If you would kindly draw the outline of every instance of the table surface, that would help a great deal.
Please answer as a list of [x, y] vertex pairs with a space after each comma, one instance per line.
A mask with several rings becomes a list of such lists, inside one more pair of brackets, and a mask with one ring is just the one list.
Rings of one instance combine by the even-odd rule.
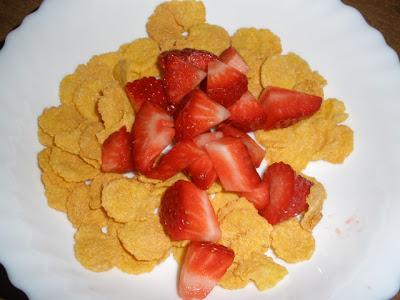
[[[359, 10], [370, 25], [380, 31], [383, 35], [388, 45], [395, 50], [398, 55], [400, 55], [400, 0], [342, 0], [345, 4], [353, 6]], [[43, 0], [0, 0], [0, 48], [1, 48], [8, 33], [9, 32], [19, 26], [24, 17], [37, 9]], [[22, 292], [12, 288], [0, 263], [0, 299], [27, 299]], [[400, 300], [400, 293], [399, 293], [391, 300]]]

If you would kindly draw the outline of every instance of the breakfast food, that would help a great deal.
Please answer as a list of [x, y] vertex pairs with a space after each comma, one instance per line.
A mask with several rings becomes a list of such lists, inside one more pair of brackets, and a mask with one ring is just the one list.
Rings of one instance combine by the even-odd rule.
[[[253, 282], [260, 291], [273, 287], [288, 274], [287, 268], [274, 260], [274, 256], [290, 264], [311, 259], [316, 246], [312, 231], [321, 218], [326, 193], [321, 182], [302, 173], [309, 162], [322, 159], [332, 163], [342, 163], [353, 149], [353, 131], [343, 123], [347, 118], [344, 103], [336, 99], [323, 99], [323, 88], [327, 81], [295, 53], [282, 54], [280, 38], [267, 29], [240, 28], [231, 37], [223, 27], [206, 23], [203, 2], [187, 0], [166, 2], [158, 5], [146, 24], [148, 36], [121, 46], [118, 51], [94, 56], [88, 63], [77, 67], [74, 73], [64, 77], [60, 84], [60, 106], [45, 108], [38, 120], [38, 138], [44, 149], [37, 155], [48, 206], [65, 213], [76, 230], [74, 247], [76, 259], [86, 268], [95, 272], [101, 272], [116, 268], [130, 274], [148, 273], [172, 254], [181, 268], [177, 293], [184, 299], [206, 297], [216, 284], [227, 289], [240, 289]], [[265, 158], [267, 163], [266, 171], [257, 170]], [[249, 136], [247, 132], [255, 132], [256, 141]], [[270, 248], [274, 254], [265, 254]]]

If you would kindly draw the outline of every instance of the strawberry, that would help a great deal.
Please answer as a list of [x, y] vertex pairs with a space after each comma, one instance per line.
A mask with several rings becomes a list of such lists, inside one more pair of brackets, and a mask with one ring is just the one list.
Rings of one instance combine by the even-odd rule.
[[206, 90], [209, 97], [223, 105], [223, 106], [228, 107], [238, 100], [247, 90], [247, 85], [248, 83], [246, 75], [245, 75], [236, 69], [218, 60], [209, 62], [208, 66], [207, 81], [207, 85]]
[[204, 299], [211, 291], [226, 272], [234, 260], [234, 252], [230, 249], [222, 245], [208, 242], [191, 242], [188, 247], [180, 273], [178, 291], [179, 296], [184, 299]]
[[311, 95], [291, 90], [275, 87], [266, 87], [260, 96], [260, 104], [264, 107], [266, 114], [266, 121], [263, 126], [265, 130], [276, 128], [282, 128], [287, 127], [305, 118], [309, 117], [319, 110], [322, 102], [322, 97]]
[[206, 73], [200, 69], [186, 62], [180, 58], [176, 56], [170, 55], [165, 57], [165, 66], [163, 74], [163, 80], [164, 86], [168, 99], [171, 104], [175, 105], [181, 101], [183, 97], [195, 88], [206, 77]]
[[179, 113], [175, 121], [176, 135], [176, 140], [191, 139], [217, 125], [225, 120], [230, 116], [229, 111], [219, 104], [208, 97], [205, 93], [197, 89], [191, 93], [190, 98], [184, 108]]
[[267, 181], [263, 180], [256, 188], [249, 192], [242, 192], [241, 191], [240, 196], [244, 197], [249, 201], [254, 204], [254, 205], [257, 210], [261, 210], [265, 208], [269, 203], [269, 185]]
[[171, 143], [175, 134], [174, 126], [172, 117], [168, 115], [165, 111], [154, 104], [150, 102], [144, 102], [138, 112], [132, 129], [133, 145], [132, 149], [134, 164], [137, 170], [145, 174], [151, 170], [156, 159], [165, 147]]
[[226, 191], [244, 192], [248, 192], [257, 187], [260, 182], [260, 178], [252, 162], [249, 154], [246, 148], [239, 138], [225, 137], [221, 139], [207, 144], [205, 147], [210, 157], [222, 185]]
[[104, 142], [101, 149], [102, 151], [102, 159], [101, 168], [103, 172], [125, 173], [126, 172], [133, 171], [133, 163], [131, 147], [131, 138], [130, 133], [128, 133], [125, 126], [123, 126], [117, 131], [111, 134]]
[[172, 240], [210, 241], [215, 242], [219, 240], [221, 236], [221, 231], [213, 208], [210, 202], [206, 191], [200, 190], [192, 183], [188, 181], [180, 180], [166, 190], [161, 200], [160, 211], [160, 220], [166, 232]]
[[237, 128], [245, 132], [258, 130], [263, 128], [264, 122], [265, 124], [266, 114], [264, 109], [261, 105], [251, 93], [247, 91], [247, 92], [242, 95], [240, 99], [230, 106], [228, 108], [231, 114], [228, 123]]
[[274, 225], [280, 222], [281, 217], [284, 212], [289, 206], [291, 200], [294, 194], [294, 191], [296, 175], [293, 169], [288, 165], [284, 163], [280, 162], [278, 163], [274, 163], [268, 167], [266, 171], [264, 180], [268, 183], [270, 191], [269, 193], [270, 195], [269, 204], [260, 212], [267, 220], [270, 224]]
[[132, 82], [128, 82], [125, 86], [125, 91], [127, 95], [131, 102], [133, 109], [137, 112], [139, 111], [140, 107], [144, 101], [149, 101], [159, 106], [164, 109], [166, 109], [168, 104], [167, 101], [162, 82], [161, 80], [154, 77], [143, 77], [143, 78], [136, 80]]
[[224, 136], [229, 136], [237, 138], [240, 138], [243, 143], [246, 147], [249, 153], [252, 163], [257, 169], [260, 165], [265, 155], [265, 150], [260, 146], [248, 135], [240, 130], [226, 124], [221, 124], [218, 126], [218, 130], [222, 131], [222, 132]]
[[303, 177], [297, 174], [295, 181], [294, 189], [294, 193], [289, 203], [289, 205], [286, 209], [281, 215], [279, 222], [286, 220], [307, 210], [308, 206], [306, 199], [309, 193], [313, 183], [309, 181]]
[[194, 161], [187, 167], [186, 172], [196, 186], [204, 190], [208, 189], [215, 181], [217, 178], [217, 174], [215, 170], [212, 162], [207, 153], [201, 156]]
[[244, 74], [247, 74], [249, 70], [249, 67], [244, 60], [240, 55], [235, 48], [231, 47], [227, 49], [226, 49], [219, 57], [221, 61], [230, 66], [233, 67], [239, 71]]
[[195, 137], [193, 140], [198, 147], [203, 149], [207, 143], [220, 139], [224, 136], [222, 132], [218, 131], [213, 131], [215, 132], [210, 132], [204, 133]]
[[217, 56], [207, 51], [186, 48], [181, 50], [172, 50], [163, 52], [159, 56], [158, 62], [162, 70], [166, 69], [165, 68], [166, 62], [166, 58], [169, 56], [176, 56], [180, 58], [186, 62], [206, 72], [207, 71], [208, 63], [211, 61], [218, 60]]
[[193, 141], [189, 140], [184, 140], [174, 145], [172, 149], [159, 160], [157, 164], [150, 172], [146, 174], [148, 177], [161, 180], [165, 180], [173, 176], [183, 170], [187, 167], [193, 162], [206, 153], [202, 150], [197, 147]]

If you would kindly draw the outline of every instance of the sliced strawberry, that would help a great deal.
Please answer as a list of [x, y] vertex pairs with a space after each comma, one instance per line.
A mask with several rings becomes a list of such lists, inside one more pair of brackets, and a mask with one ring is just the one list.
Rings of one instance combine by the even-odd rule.
[[249, 67], [241, 56], [234, 47], [231, 47], [227, 49], [220, 55], [220, 60], [226, 64], [232, 67], [233, 67], [239, 71], [244, 74], [247, 74], [249, 70]]
[[221, 139], [207, 144], [205, 147], [210, 157], [222, 185], [226, 191], [244, 192], [248, 192], [257, 187], [260, 182], [260, 178], [252, 162], [246, 147], [239, 138], [225, 137]]
[[311, 186], [312, 188], [313, 183], [309, 181], [300, 175], [297, 175], [295, 181], [294, 189], [294, 193], [292, 198], [289, 203], [289, 205], [286, 209], [282, 214], [279, 220], [281, 222], [302, 213], [307, 210], [308, 206], [306, 199], [310, 192]]
[[206, 154], [205, 152], [197, 147], [193, 141], [189, 140], [185, 140], [175, 144], [171, 150], [160, 159], [155, 167], [151, 171], [146, 174], [148, 177], [161, 180], [165, 180], [169, 178], [182, 171], [201, 156]]
[[320, 107], [322, 102], [322, 98], [318, 96], [303, 93], [291, 90], [275, 87], [266, 87], [260, 96], [260, 104], [264, 107], [266, 114], [266, 121], [264, 125], [264, 129], [282, 128], [287, 127], [297, 122], [314, 114]]
[[289, 206], [291, 200], [294, 194], [295, 181], [296, 177], [295, 171], [288, 165], [284, 163], [280, 162], [279, 163], [275, 163], [269, 166], [266, 171], [264, 180], [268, 183], [270, 191], [270, 198], [268, 206], [260, 212], [267, 220], [272, 225], [279, 223], [282, 215]]
[[233, 262], [235, 256], [232, 250], [222, 245], [208, 242], [191, 242], [188, 247], [180, 273], [178, 292], [179, 296], [184, 299], [203, 299], [207, 296], [222, 277]]
[[240, 195], [245, 198], [249, 201], [254, 204], [254, 205], [257, 210], [261, 210], [265, 208], [269, 203], [269, 185], [267, 181], [263, 180], [256, 188], [249, 192], [241, 192]]
[[131, 145], [131, 138], [130, 133], [128, 133], [125, 126], [124, 126], [117, 131], [111, 134], [104, 142], [102, 146], [102, 159], [101, 168], [103, 172], [125, 173], [126, 172], [133, 171], [133, 163]]
[[260, 165], [265, 155], [265, 150], [260, 146], [248, 135], [244, 132], [240, 131], [240, 130], [226, 124], [221, 124], [218, 126], [218, 130], [222, 131], [223, 135], [238, 138], [240, 138], [243, 143], [246, 147], [248, 151], [253, 164], [257, 169]]
[[156, 159], [165, 147], [171, 143], [175, 134], [173, 119], [162, 109], [150, 102], [144, 102], [141, 107], [136, 116], [132, 131], [133, 143], [133, 156], [134, 164], [137, 170], [145, 174], [151, 170]]
[[137, 113], [141, 106], [144, 101], [149, 101], [159, 106], [164, 109], [166, 109], [168, 104], [167, 101], [162, 82], [161, 80], [154, 77], [143, 77], [143, 78], [136, 80], [132, 82], [128, 82], [125, 86], [125, 90], [127, 95], [131, 102], [133, 108]]
[[207, 71], [208, 63], [211, 61], [218, 60], [217, 56], [207, 51], [187, 48], [180, 50], [172, 50], [163, 52], [159, 56], [158, 62], [162, 70], [164, 70], [166, 65], [166, 58], [169, 56], [176, 56], [180, 58], [186, 62], [206, 72]]
[[217, 178], [217, 174], [215, 170], [212, 162], [207, 153], [204, 154], [190, 164], [187, 168], [186, 172], [190, 177], [194, 184], [201, 189], [205, 190], [209, 188], [213, 184]]
[[247, 90], [247, 85], [248, 83], [246, 75], [245, 75], [236, 69], [220, 61], [211, 61], [208, 66], [207, 81], [207, 93], [209, 97], [223, 105], [223, 106], [228, 107], [238, 100]]
[[165, 56], [165, 66], [163, 76], [164, 87], [168, 98], [168, 100], [171, 104], [175, 105], [181, 101], [184, 96], [190, 92], [206, 77], [206, 73], [200, 69], [187, 62], [176, 56]]
[[207, 143], [217, 140], [221, 139], [224, 136], [222, 132], [218, 131], [213, 131], [215, 132], [210, 132], [204, 133], [195, 137], [193, 140], [198, 147], [203, 149]]
[[179, 180], [175, 184], [168, 188], [161, 199], [160, 212], [160, 220], [166, 232], [172, 240], [210, 241], [215, 242], [219, 240], [221, 236], [221, 231], [213, 208], [205, 191], [201, 190], [189, 181]]
[[192, 92], [189, 100], [183, 109], [179, 113], [175, 121], [176, 135], [176, 140], [191, 139], [217, 125], [225, 120], [230, 116], [229, 111], [219, 104], [211, 99], [203, 92], [197, 89]]
[[266, 116], [265, 110], [261, 105], [251, 93], [247, 91], [247, 92], [242, 95], [240, 99], [230, 106], [229, 106], [228, 110], [230, 111], [231, 115], [228, 121], [228, 123], [239, 129], [246, 132], [258, 130], [263, 128], [265, 122]]

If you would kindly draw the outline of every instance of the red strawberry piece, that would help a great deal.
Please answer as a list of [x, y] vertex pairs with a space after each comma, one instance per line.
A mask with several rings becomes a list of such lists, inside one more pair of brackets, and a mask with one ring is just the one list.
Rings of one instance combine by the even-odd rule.
[[213, 141], [221, 139], [224, 136], [222, 132], [218, 131], [213, 131], [215, 132], [210, 132], [204, 133], [195, 137], [193, 140], [198, 147], [203, 149], [206, 144]]
[[240, 138], [243, 143], [246, 147], [248, 151], [253, 164], [257, 169], [260, 165], [265, 155], [265, 150], [260, 146], [248, 135], [244, 132], [240, 131], [240, 130], [226, 124], [221, 124], [218, 126], [218, 130], [222, 131], [224, 136], [229, 136], [237, 138]]
[[266, 87], [260, 96], [260, 104], [264, 107], [266, 114], [266, 121], [264, 125], [264, 129], [282, 128], [287, 127], [305, 118], [309, 117], [319, 110], [322, 102], [322, 98], [318, 96], [303, 93], [291, 90], [275, 87]]
[[133, 146], [132, 148], [134, 164], [137, 170], [145, 174], [151, 170], [156, 159], [159, 156], [163, 149], [171, 143], [175, 134], [173, 119], [162, 109], [150, 102], [144, 102], [137, 114], [132, 130], [133, 142]]
[[284, 221], [301, 213], [307, 210], [308, 206], [306, 199], [310, 192], [311, 187], [314, 184], [303, 177], [297, 174], [295, 181], [294, 189], [294, 193], [289, 203], [289, 205], [286, 209], [282, 214], [278, 222]]
[[291, 200], [294, 194], [295, 181], [296, 177], [295, 171], [288, 165], [284, 163], [280, 162], [279, 163], [275, 163], [269, 166], [266, 171], [264, 180], [268, 183], [270, 191], [270, 198], [268, 206], [260, 212], [267, 220], [270, 224], [274, 225], [280, 222], [281, 217], [284, 212], [289, 206]]
[[158, 61], [161, 68], [163, 70], [165, 69], [166, 61], [166, 57], [171, 56], [176, 56], [180, 58], [186, 62], [206, 72], [207, 71], [208, 63], [211, 61], [218, 60], [217, 56], [207, 51], [187, 48], [181, 50], [174, 50], [166, 51], [160, 54]]
[[209, 97], [223, 105], [223, 106], [228, 107], [238, 100], [247, 90], [247, 85], [248, 83], [246, 75], [245, 75], [236, 69], [220, 61], [211, 61], [208, 66], [207, 81], [207, 93]]
[[254, 205], [257, 210], [261, 210], [265, 208], [269, 203], [269, 185], [267, 181], [263, 180], [256, 188], [249, 192], [241, 192], [240, 195], [245, 198], [249, 201], [254, 204]]
[[150, 172], [146, 174], [148, 177], [161, 180], [165, 180], [173, 176], [183, 170], [187, 167], [193, 162], [206, 153], [202, 150], [197, 147], [193, 141], [189, 140], [185, 140], [175, 144], [171, 150], [168, 153], [161, 157], [157, 164]]
[[260, 182], [260, 178], [252, 162], [247, 149], [239, 138], [225, 137], [223, 139], [208, 143], [205, 147], [213, 164], [222, 185], [226, 191], [244, 192], [248, 192], [257, 187]]
[[234, 252], [230, 249], [222, 245], [208, 242], [191, 242], [188, 247], [180, 273], [178, 292], [179, 296], [184, 299], [204, 299], [211, 291], [226, 272], [234, 260]]
[[233, 67], [239, 71], [244, 74], [247, 74], [249, 70], [249, 67], [241, 56], [234, 47], [231, 47], [227, 49], [220, 55], [220, 60], [226, 64], [232, 67]]
[[131, 137], [125, 126], [124, 126], [117, 131], [111, 134], [104, 142], [102, 146], [102, 159], [101, 168], [103, 172], [125, 173], [126, 172], [133, 171], [133, 163], [131, 145]]
[[183, 97], [194, 89], [195, 89], [206, 76], [205, 72], [189, 63], [176, 56], [165, 56], [165, 66], [163, 76], [164, 87], [169, 101], [170, 103], [175, 105], [181, 101]]
[[167, 101], [162, 82], [161, 80], [154, 77], [143, 77], [143, 78], [136, 80], [132, 82], [128, 82], [125, 86], [125, 90], [127, 95], [131, 102], [133, 108], [137, 113], [141, 106], [144, 101], [149, 101], [159, 106], [164, 109], [166, 109], [168, 104]]
[[221, 232], [219, 226], [214, 210], [208, 198], [207, 192], [196, 187], [192, 182], [180, 180], [166, 190], [161, 200], [160, 211], [160, 220], [166, 232], [172, 240], [210, 241], [215, 242], [219, 240], [221, 236]]
[[230, 115], [228, 110], [216, 102], [212, 100], [203, 92], [197, 89], [192, 92], [189, 100], [183, 109], [179, 113], [175, 121], [176, 135], [176, 140], [191, 139], [200, 134], [205, 132], [227, 119]]
[[207, 153], [204, 154], [190, 164], [187, 168], [186, 172], [190, 177], [194, 184], [201, 189], [205, 190], [209, 188], [213, 184], [217, 178], [217, 174], [215, 170], [212, 162]]
[[263, 128], [265, 122], [266, 116], [265, 110], [261, 105], [251, 93], [247, 91], [247, 92], [242, 95], [240, 99], [230, 106], [229, 106], [228, 110], [230, 111], [231, 115], [228, 121], [228, 123], [237, 128], [245, 132], [258, 130]]

